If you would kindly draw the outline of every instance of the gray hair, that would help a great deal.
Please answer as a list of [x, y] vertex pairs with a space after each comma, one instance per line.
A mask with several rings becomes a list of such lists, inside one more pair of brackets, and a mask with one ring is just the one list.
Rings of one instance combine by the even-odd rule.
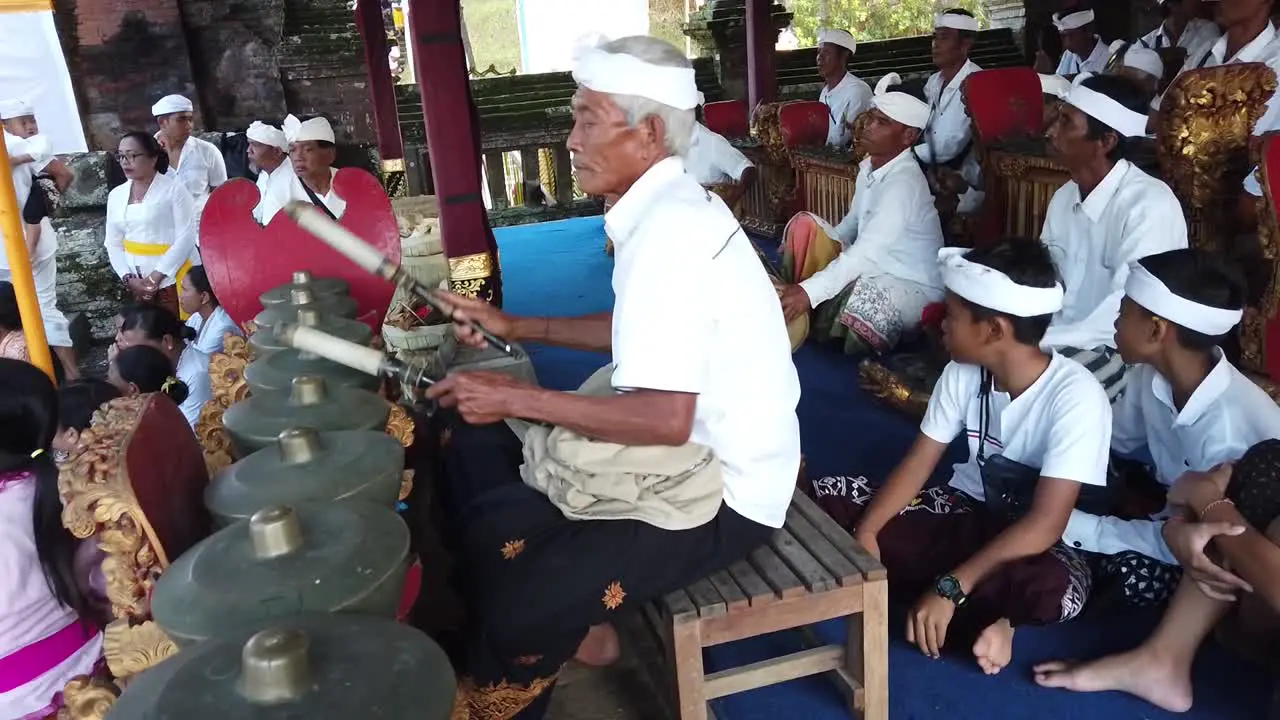
[[[672, 155], [683, 157], [688, 154], [696, 119], [695, 110], [681, 110], [643, 97], [620, 94], [610, 94], [611, 99], [625, 114], [629, 125], [635, 127], [648, 116], [656, 116], [662, 120], [665, 130], [664, 145]], [[599, 49], [612, 54], [626, 54], [655, 65], [690, 69], [692, 65], [684, 53], [665, 41], [647, 36], [630, 36], [604, 43]]]

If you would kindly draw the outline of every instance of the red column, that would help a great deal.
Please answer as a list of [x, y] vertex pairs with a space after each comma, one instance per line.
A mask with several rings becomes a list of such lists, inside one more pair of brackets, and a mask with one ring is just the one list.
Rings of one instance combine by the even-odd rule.
[[389, 64], [389, 48], [379, 0], [358, 0], [356, 8], [356, 24], [362, 38], [365, 61], [382, 170], [388, 172], [404, 170], [404, 157], [403, 144], [398, 121], [394, 83]]
[[746, 20], [748, 107], [749, 112], [754, 112], [760, 103], [774, 102], [777, 96], [777, 83], [775, 63], [776, 32], [773, 27], [772, 18], [772, 10], [773, 0], [746, 0]]
[[415, 74], [420, 87], [431, 167], [440, 209], [440, 229], [450, 270], [450, 285], [453, 292], [501, 305], [501, 282], [495, 241], [483, 202], [480, 173], [481, 159], [478, 113], [472, 100], [460, 29], [460, 4], [458, 0], [409, 0], [408, 22], [414, 48]]

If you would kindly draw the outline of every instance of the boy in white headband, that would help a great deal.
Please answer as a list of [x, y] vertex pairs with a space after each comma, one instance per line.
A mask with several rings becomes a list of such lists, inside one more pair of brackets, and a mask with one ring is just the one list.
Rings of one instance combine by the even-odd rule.
[[[1239, 273], [1210, 252], [1184, 249], [1143, 258], [1130, 274], [1120, 318], [1116, 325], [1117, 344], [1127, 362], [1137, 364], [1124, 398], [1115, 406], [1111, 447], [1122, 454], [1149, 448], [1157, 480], [1167, 488], [1186, 473], [1202, 473], [1235, 461], [1260, 441], [1280, 437], [1280, 406], [1227, 360], [1219, 347], [1241, 319], [1245, 292]], [[1127, 564], [1125, 583], [1157, 603], [1177, 588], [1163, 623], [1151, 640], [1138, 650], [1079, 665], [1057, 662], [1037, 666], [1037, 683], [1080, 691], [1123, 690], [1169, 710], [1181, 713], [1191, 707], [1190, 665], [1198, 646], [1229, 605], [1227, 598], [1247, 589], [1249, 585], [1205, 556], [1206, 540], [1232, 532], [1226, 524], [1205, 526], [1159, 517], [1133, 520], [1088, 515], [1075, 511], [1063, 538], [1074, 547], [1110, 556], [1103, 564], [1104, 575]], [[1180, 583], [1176, 569], [1176, 564], [1186, 569]]]
[[1107, 73], [1126, 77], [1142, 88], [1144, 92], [1154, 97], [1157, 92], [1164, 73], [1164, 65], [1157, 51], [1117, 39], [1110, 47], [1112, 55], [1108, 63]]
[[1091, 9], [1078, 9], [1073, 11], [1053, 14], [1053, 22], [1060, 35], [1064, 50], [1063, 54], [1055, 73], [1066, 78], [1085, 72], [1100, 73], [1104, 71], [1109, 57], [1109, 48], [1095, 32], [1095, 12]]
[[1183, 57], [1196, 49], [1213, 44], [1221, 35], [1221, 31], [1213, 21], [1198, 17], [1202, 0], [1159, 0], [1162, 22], [1156, 28], [1138, 40], [1137, 44], [1145, 48], [1157, 51], [1166, 51], [1181, 48]]
[[266, 196], [261, 204], [261, 223], [267, 224], [281, 208], [293, 201], [310, 202], [333, 219], [340, 219], [346, 210], [346, 202], [334, 189], [333, 180], [339, 169], [332, 167], [336, 159], [336, 139], [331, 123], [325, 117], [314, 117], [304, 121], [290, 114], [284, 120], [282, 129], [288, 143], [289, 163], [286, 167], [292, 170], [273, 173]]
[[1090, 368], [1113, 399], [1123, 390], [1125, 366], [1114, 346], [1114, 326], [1130, 265], [1141, 257], [1187, 246], [1187, 229], [1181, 205], [1167, 184], [1143, 172], [1124, 158], [1129, 139], [1146, 135], [1145, 97], [1139, 87], [1125, 77], [1102, 75], [1080, 80], [1069, 89], [1058, 115], [1047, 132], [1054, 156], [1068, 168], [1072, 179], [1053, 194], [1040, 237], [1053, 251], [1066, 288], [1066, 300], [1045, 337], [1044, 344]]
[[936, 16], [931, 50], [933, 62], [938, 69], [927, 81], [924, 92], [930, 107], [930, 119], [915, 152], [920, 161], [931, 168], [936, 183], [959, 196], [957, 212], [970, 213], [977, 209], [983, 198], [980, 167], [973, 146], [972, 122], [963, 97], [962, 89], [966, 78], [982, 69], [968, 58], [979, 27], [978, 22], [968, 10], [950, 9]]
[[[943, 249], [938, 255], [947, 289], [944, 341], [952, 357], [935, 386], [920, 431], [909, 452], [878, 490], [865, 478], [826, 478], [812, 483], [818, 503], [884, 564], [892, 578], [891, 591], [916, 602], [908, 618], [907, 639], [933, 658], [946, 646], [964, 643], [985, 673], [996, 674], [1011, 662], [1013, 630], [1020, 625], [1067, 621], [1081, 610], [1089, 589], [1088, 568], [1076, 553], [1060, 544], [1062, 531], [1083, 487], [1105, 485], [1111, 418], [1108, 399], [1088, 372], [1078, 364], [1040, 348], [1041, 337], [1062, 302], [1063, 292], [1047, 248], [1032, 239], [1007, 239], [983, 250]], [[925, 488], [954, 439], [967, 435], [969, 458], [954, 467], [948, 487]]]
[[262, 209], [270, 184], [271, 178], [278, 172], [292, 172], [288, 162], [289, 144], [284, 133], [281, 129], [259, 121], [254, 121], [245, 132], [248, 140], [247, 155], [251, 166], [257, 173], [256, 183], [259, 190], [260, 200], [253, 210], [255, 219], [262, 223]]
[[848, 71], [847, 67], [850, 59], [856, 51], [857, 42], [848, 31], [836, 29], [820, 29], [818, 37], [817, 68], [824, 82], [818, 101], [827, 105], [829, 110], [829, 130], [827, 140], [829, 146], [843, 149], [849, 147], [852, 141], [852, 125], [860, 114], [870, 108], [872, 100], [872, 91], [868, 84]]
[[[616, 299], [612, 312], [578, 318], [517, 318], [482, 302], [451, 296], [460, 317], [477, 319], [503, 337], [612, 353], [612, 393], [601, 396], [545, 390], [492, 372], [457, 373], [436, 384], [429, 393], [457, 413], [440, 418], [451, 430], [441, 482], [449, 518], [469, 518], [453, 537], [466, 540], [459, 562], [472, 569], [473, 653], [458, 669], [474, 707], [490, 706], [510, 687], [528, 688], [503, 717], [541, 718], [558, 669], [575, 653], [597, 663], [617, 657], [617, 641], [595, 643], [615, 615], [730, 565], [769, 539], [784, 524], [800, 462], [797, 404], [800, 390], [777, 297], [751, 243], [725, 204], [686, 172], [681, 157], [687, 151], [700, 98], [691, 63], [682, 51], [656, 38], [636, 36], [582, 48], [575, 58], [574, 126], [567, 142], [583, 193], [615, 200], [604, 221], [616, 248], [613, 281]], [[568, 519], [558, 506], [521, 480], [522, 444], [501, 419], [522, 418], [560, 426], [605, 442], [657, 448], [697, 443], [710, 447], [722, 467], [723, 495], [710, 521], [677, 532], [632, 519]], [[473, 346], [484, 341], [470, 330], [455, 326], [460, 341]], [[680, 288], [705, 288], [695, 299]], [[495, 492], [504, 499], [485, 504]]]
[[[941, 299], [942, 289], [934, 257], [943, 243], [942, 229], [929, 184], [912, 150], [929, 119], [929, 106], [920, 98], [897, 90], [898, 74], [892, 73], [881, 79], [861, 143], [868, 154], [859, 167], [854, 196], [846, 217], [834, 228], [809, 212], [796, 214], [784, 228], [782, 274], [788, 284], [779, 288], [783, 311], [789, 323], [809, 324], [808, 334], [819, 341], [840, 341], [846, 353], [858, 356], [891, 351], [905, 331], [918, 327], [925, 307]], [[794, 330], [796, 337], [803, 337], [802, 327]]]
[[224, 157], [216, 146], [193, 135], [193, 103], [182, 95], [168, 95], [157, 101], [152, 108], [152, 114], [157, 119], [160, 129], [156, 136], [169, 156], [169, 168], [165, 173], [175, 177], [192, 196], [195, 201], [197, 229], [200, 215], [210, 191], [228, 180]]

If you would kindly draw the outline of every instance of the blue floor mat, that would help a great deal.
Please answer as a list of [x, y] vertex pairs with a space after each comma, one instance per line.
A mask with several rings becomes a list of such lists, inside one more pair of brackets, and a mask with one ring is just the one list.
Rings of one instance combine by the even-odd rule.
[[[1090, 658], [1136, 645], [1159, 619], [1155, 611], [1086, 616], [1063, 625], [1020, 629], [1015, 638], [1014, 664], [998, 677], [984, 676], [968, 655], [958, 652], [937, 661], [926, 658], [902, 641], [904, 622], [900, 609], [891, 619], [890, 692], [892, 720], [991, 720], [1091, 720], [1098, 718], [1149, 720], [1178, 717], [1211, 720], [1260, 720], [1276, 681], [1264, 669], [1239, 661], [1212, 643], [1199, 655], [1195, 670], [1196, 707], [1189, 713], [1176, 716], [1119, 693], [1084, 695], [1038, 688], [1030, 679], [1030, 665], [1047, 659]], [[858, 388], [856, 364], [837, 353], [806, 345], [795, 357], [804, 390], [799, 408], [803, 447], [810, 477], [837, 474], [863, 475], [882, 480], [909, 446], [916, 432], [914, 422], [882, 406]], [[563, 316], [609, 311], [614, 301], [610, 281], [612, 261], [604, 252], [603, 219], [597, 217], [497, 229], [507, 309], [522, 315]], [[835, 719], [849, 717], [839, 694], [822, 678], [808, 678], [715, 701], [716, 712], [722, 720]], [[536, 346], [527, 347], [542, 385], [562, 389], [573, 389], [608, 360], [607, 355]], [[762, 660], [800, 647], [796, 633], [781, 633], [709, 649], [706, 657], [709, 671]], [[829, 642], [841, 642], [844, 635], [842, 620], [821, 625], [818, 632]], [[696, 303], [696, 290], [682, 288], [689, 296]]]

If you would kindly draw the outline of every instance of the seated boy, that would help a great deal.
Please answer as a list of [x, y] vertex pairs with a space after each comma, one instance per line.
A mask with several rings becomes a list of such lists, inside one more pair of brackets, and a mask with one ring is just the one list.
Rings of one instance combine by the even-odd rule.
[[[1131, 366], [1126, 393], [1113, 406], [1112, 449], [1125, 456], [1147, 448], [1154, 462], [1156, 479], [1166, 488], [1187, 471], [1206, 471], [1223, 462], [1232, 461], [1261, 440], [1280, 436], [1280, 408], [1266, 393], [1229, 363], [1219, 346], [1242, 318], [1245, 290], [1236, 270], [1216, 255], [1195, 249], [1176, 249], [1148, 256], [1135, 263], [1128, 274], [1114, 341], [1125, 364]], [[1177, 562], [1161, 534], [1166, 514], [1131, 520], [1091, 515], [1075, 510], [1062, 539], [1073, 548], [1103, 555], [1103, 574], [1123, 577], [1123, 596], [1138, 604], [1162, 603], [1175, 588], [1179, 578]]]
[[[1175, 554], [1188, 570], [1153, 635], [1134, 650], [1074, 666], [1065, 662], [1046, 662], [1035, 667], [1038, 684], [1084, 692], [1117, 690], [1130, 693], [1169, 711], [1184, 712], [1192, 707], [1191, 665], [1198, 647], [1238, 599], [1241, 620], [1263, 620], [1263, 624], [1243, 629], [1253, 643], [1269, 643], [1272, 650], [1269, 659], [1275, 660], [1276, 620], [1280, 613], [1280, 470], [1280, 441], [1272, 439], [1251, 447], [1235, 465], [1222, 465], [1208, 473], [1190, 472], [1179, 479], [1170, 493], [1170, 501], [1184, 510], [1187, 518], [1166, 524], [1164, 535]], [[1223, 558], [1221, 567], [1206, 554], [1210, 546]]]
[[[893, 590], [918, 599], [908, 618], [907, 639], [935, 658], [949, 639], [978, 637], [971, 650], [987, 674], [997, 673], [1011, 661], [1013, 631], [1018, 625], [1059, 622], [1075, 616], [1084, 604], [1090, 585], [1089, 570], [1078, 553], [1058, 543], [1083, 485], [1105, 485], [1112, 412], [1104, 390], [1084, 366], [1041, 348], [1039, 342], [1064, 296], [1048, 249], [1038, 241], [1015, 239], [971, 251], [949, 248], [939, 252], [946, 297], [945, 343], [953, 359], [936, 384], [918, 438], [882, 488], [873, 493], [865, 478], [827, 478], [813, 483], [818, 502], [886, 565]], [[971, 457], [955, 467], [948, 487], [924, 488], [952, 440], [966, 434]]]

